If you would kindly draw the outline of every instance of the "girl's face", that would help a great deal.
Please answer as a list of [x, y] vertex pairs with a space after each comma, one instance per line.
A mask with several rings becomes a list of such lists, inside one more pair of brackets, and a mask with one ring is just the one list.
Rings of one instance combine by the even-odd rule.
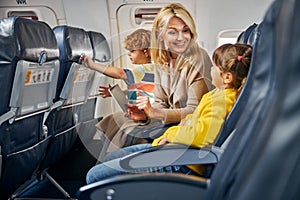
[[213, 85], [218, 88], [221, 89], [225, 88], [225, 85], [223, 79], [222, 74], [220, 70], [217, 66], [213, 65], [211, 68], [211, 72], [212, 82]]
[[163, 38], [160, 39], [164, 41], [165, 45], [171, 53], [178, 54], [176, 55], [172, 55], [173, 58], [177, 56], [179, 54], [181, 54], [185, 52], [191, 40], [191, 33], [189, 28], [181, 19], [176, 17], [172, 17], [169, 22], [165, 34], [161, 37]]
[[128, 51], [128, 55], [130, 60], [131, 60], [132, 64], [145, 64], [150, 62], [149, 56], [148, 58], [143, 50], [130, 50], [132, 51]]

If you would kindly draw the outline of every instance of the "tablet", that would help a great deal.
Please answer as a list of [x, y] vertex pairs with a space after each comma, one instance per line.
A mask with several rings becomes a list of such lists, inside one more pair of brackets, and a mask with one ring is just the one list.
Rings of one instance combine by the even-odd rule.
[[109, 91], [114, 100], [116, 101], [122, 110], [123, 112], [127, 112], [128, 108], [128, 101], [127, 97], [118, 84], [115, 85], [109, 89]]

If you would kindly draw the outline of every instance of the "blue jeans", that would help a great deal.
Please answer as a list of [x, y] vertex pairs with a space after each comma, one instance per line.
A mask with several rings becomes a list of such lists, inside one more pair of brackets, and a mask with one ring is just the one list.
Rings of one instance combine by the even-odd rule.
[[93, 167], [89, 170], [87, 174], [86, 179], [87, 184], [93, 183], [102, 180], [116, 175], [127, 174], [139, 173], [154, 172], [166, 172], [171, 173], [196, 174], [186, 166], [176, 166], [156, 167], [146, 168], [128, 171], [125, 170], [120, 167], [119, 162], [122, 157], [138, 151], [143, 150], [152, 146], [151, 144], [139, 144], [120, 149], [107, 154], [104, 158], [104, 162]]

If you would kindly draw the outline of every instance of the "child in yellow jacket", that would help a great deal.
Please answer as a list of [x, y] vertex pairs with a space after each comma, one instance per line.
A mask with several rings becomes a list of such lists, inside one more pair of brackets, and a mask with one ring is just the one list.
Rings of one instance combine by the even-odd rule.
[[[160, 137], [154, 140], [152, 144], [141, 144], [128, 147], [112, 152], [105, 157], [106, 162], [95, 166], [87, 173], [87, 183], [92, 183], [115, 175], [129, 173], [154, 172], [166, 172], [190, 174], [202, 174], [202, 168], [196, 165], [190, 166], [177, 166], [155, 167], [147, 168], [129, 172], [118, 169], [118, 165], [120, 158], [131, 153], [148, 148], [151, 146], [162, 145], [169, 143], [179, 143], [197, 147], [201, 147], [212, 144], [217, 136], [222, 125], [226, 117], [232, 108], [243, 85], [247, 76], [250, 65], [252, 51], [252, 47], [248, 45], [236, 43], [237, 44], [225, 44], [219, 47], [214, 51], [213, 58], [214, 64], [211, 69], [212, 83], [216, 88], [203, 96], [200, 103], [194, 112], [186, 117], [178, 126], [174, 126], [170, 128]], [[137, 100], [137, 106], [142, 110], [144, 100]], [[148, 97], [139, 97], [143, 99]]]

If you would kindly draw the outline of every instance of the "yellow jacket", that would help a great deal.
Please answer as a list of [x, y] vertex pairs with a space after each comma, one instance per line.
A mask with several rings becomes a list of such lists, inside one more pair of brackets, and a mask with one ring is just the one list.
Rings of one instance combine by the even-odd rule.
[[[159, 141], [163, 138], [167, 137], [168, 142], [172, 143], [176, 143], [185, 144], [190, 146], [201, 147], [213, 144], [226, 117], [232, 108], [236, 100], [236, 91], [232, 89], [228, 89], [222, 90], [217, 88], [209, 92], [204, 95], [200, 103], [192, 114], [187, 115], [185, 119], [177, 126], [170, 127], [163, 135], [153, 141], [152, 145], [157, 146]], [[188, 166], [198, 173], [203, 170], [197, 170], [197, 166]]]

